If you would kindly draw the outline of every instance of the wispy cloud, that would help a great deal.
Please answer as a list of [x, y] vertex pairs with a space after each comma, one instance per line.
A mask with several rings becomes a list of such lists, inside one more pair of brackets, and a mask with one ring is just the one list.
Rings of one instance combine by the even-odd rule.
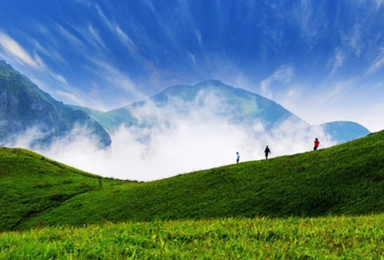
[[127, 48], [131, 54], [133, 54], [138, 55], [137, 51], [136, 53], [137, 47], [134, 42], [123, 30], [116, 22], [111, 20], [112, 19], [108, 19], [102, 10], [98, 5], [96, 5], [96, 9], [98, 14], [102, 21], [106, 24], [110, 31], [116, 35], [117, 35], [120, 40]]
[[354, 26], [353, 31], [352, 33], [343, 37], [343, 40], [348, 42], [350, 47], [353, 49], [356, 55], [356, 56], [360, 56], [360, 55], [362, 51], [362, 43], [361, 32], [361, 28], [359, 24], [358, 24]]
[[[22, 46], [9, 36], [0, 32], [0, 47], [7, 53], [0, 54], [2, 56], [19, 71], [26, 75], [42, 90], [49, 93], [54, 98], [68, 103], [72, 103], [80, 105], [86, 105], [85, 99], [81, 98], [81, 91], [71, 86], [70, 85], [64, 75], [55, 72], [50, 68], [46, 64], [40, 57], [39, 55], [35, 54], [33, 58]], [[37, 51], [52, 59], [52, 55], [49, 55], [49, 51], [42, 46], [36, 39], [25, 36], [32, 44], [31, 46], [35, 47], [35, 51]], [[82, 45], [67, 33], [65, 33], [67, 39], [71, 39], [71, 43], [76, 43], [76, 47]], [[63, 62], [60, 58], [58, 61]], [[20, 64], [20, 66], [16, 66], [16, 64]]]
[[79, 105], [84, 105], [87, 103], [83, 101], [85, 100], [80, 99], [79, 96], [76, 95], [72, 93], [66, 92], [60, 90], [56, 90], [56, 93], [60, 96], [64, 98], [66, 100], [73, 101], [68, 103]]
[[[94, 29], [94, 28], [91, 23], [90, 25], [89, 23], [88, 28], [89, 34], [87, 35], [90, 35], [92, 39], [96, 40], [97, 44], [101, 46], [105, 49], [106, 49], [104, 42], [101, 37], [98, 31]], [[94, 44], [93, 44], [94, 46], [96, 45]]]
[[32, 45], [36, 51], [37, 52], [46, 58], [48, 58], [53, 61], [56, 62], [60, 62], [65, 63], [66, 61], [66, 60], [61, 53], [58, 52], [58, 50], [48, 46], [48, 48], [46, 43], [43, 47], [43, 44], [37, 40], [31, 38], [30, 41], [32, 44]]
[[293, 12], [293, 19], [297, 19], [298, 24], [301, 31], [301, 36], [302, 34], [304, 40], [312, 47], [320, 38], [324, 37], [324, 33], [329, 25], [329, 19], [327, 19], [327, 12], [325, 7], [324, 2], [318, 2], [320, 1], [315, 2], [310, 0], [301, 0], [299, 6]]
[[103, 21], [112, 32], [116, 26], [115, 22], [110, 21], [105, 15], [103, 11], [102, 10], [99, 5], [95, 5], [95, 7], [97, 11], [98, 14]]
[[63, 84], [66, 84], [67, 86], [68, 83], [66, 79], [61, 75], [54, 73], [51, 72], [52, 77]]
[[194, 65], [196, 65], [196, 59], [195, 55], [191, 54], [193, 53], [187, 52], [187, 56], [190, 58]]
[[38, 55], [37, 55], [33, 58], [13, 39], [9, 36], [7, 34], [0, 32], [0, 44], [3, 50], [7, 52], [16, 60], [23, 63], [25, 65], [27, 65], [33, 68], [37, 69], [43, 66], [43, 65], [42, 61]]
[[340, 48], [337, 48], [335, 52], [335, 55], [333, 59], [332, 60], [333, 65], [332, 72], [330, 73], [334, 74], [338, 71], [337, 70], [343, 66], [345, 61], [346, 56], [344, 50]]
[[279, 69], [266, 79], [262, 81], [260, 85], [261, 89], [261, 92], [264, 97], [271, 98], [273, 97], [273, 93], [271, 87], [274, 83], [279, 82], [288, 83], [293, 79], [294, 75], [294, 68], [291, 66], [286, 66]]
[[57, 24], [56, 23], [56, 27], [61, 34], [63, 38], [65, 38], [68, 42], [69, 43], [74, 47], [78, 48], [85, 49], [85, 46], [83, 42], [68, 31], [61, 26]]
[[132, 95], [136, 98], [142, 98], [147, 97], [141, 93], [136, 86], [136, 84], [131, 80], [129, 76], [121, 72], [119, 69], [107, 62], [90, 57], [89, 58], [96, 67], [96, 70], [103, 74], [104, 75], [103, 79], [107, 81], [113, 86], [116, 88], [119, 88], [128, 93]]
[[61, 27], [60, 31], [61, 31], [63, 36], [68, 39], [73, 46], [75, 51], [81, 54], [90, 53], [95, 49], [99, 54], [106, 53], [109, 51], [104, 42], [98, 30], [94, 28], [94, 26], [90, 23], [86, 25], [79, 25], [69, 24], [71, 28], [79, 34], [82, 37], [81, 41], [78, 37], [76, 37], [71, 33]]
[[203, 43], [201, 33], [199, 30], [195, 29], [194, 32], [196, 38], [198, 43], [199, 43], [200, 48], [202, 47]]
[[123, 31], [119, 26], [115, 26], [116, 30], [118, 36], [123, 43], [128, 49], [131, 53], [133, 53], [135, 52], [137, 48], [131, 38], [126, 34]]
[[377, 56], [373, 62], [369, 67], [366, 73], [364, 74], [367, 75], [372, 74], [376, 72], [381, 69], [384, 65], [384, 47], [382, 47], [380, 48], [380, 52]]
[[[9, 54], [5, 59], [12, 64], [16, 62], [22, 65], [20, 68], [23, 73], [30, 74], [30, 78], [34, 83], [39, 85], [43, 90], [53, 94], [55, 93], [55, 87], [61, 86], [70, 89], [67, 81], [63, 75], [53, 72], [45, 63], [40, 57], [39, 55], [35, 54], [33, 59], [22, 46], [6, 34], [0, 32], [0, 44], [4, 51], [5, 51]], [[47, 51], [42, 47], [38, 41], [31, 39], [33, 46], [37, 46], [39, 51], [43, 51], [47, 55]], [[3, 53], [1, 56], [5, 56]], [[53, 85], [52, 82], [56, 82]], [[50, 82], [51, 84], [47, 83]]]
[[379, 9], [384, 3], [384, 0], [373, 0], [376, 4]]

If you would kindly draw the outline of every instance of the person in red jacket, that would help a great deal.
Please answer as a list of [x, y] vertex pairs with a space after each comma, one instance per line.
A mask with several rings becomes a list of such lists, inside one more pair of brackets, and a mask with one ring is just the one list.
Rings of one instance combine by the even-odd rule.
[[319, 138], [315, 138], [314, 143], [314, 150], [318, 150], [316, 149], [318, 148], [320, 143], [318, 139]]

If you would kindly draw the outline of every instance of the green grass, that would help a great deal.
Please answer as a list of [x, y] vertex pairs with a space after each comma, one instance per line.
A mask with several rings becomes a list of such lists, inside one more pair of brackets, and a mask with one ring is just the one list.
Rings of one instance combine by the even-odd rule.
[[8, 232], [0, 234], [0, 259], [177, 259], [384, 259], [384, 215], [370, 216], [348, 217], [344, 216], [334, 217], [269, 219], [271, 218], [201, 220], [140, 222], [115, 224], [107, 223], [82, 227], [63, 226], [29, 230], [24, 232]]
[[23, 230], [36, 227], [41, 220], [44, 225], [65, 225], [80, 226], [86, 224], [98, 224], [107, 221], [115, 223], [131, 221], [178, 220], [189, 220], [224, 218], [252, 218], [256, 216], [281, 217], [297, 216], [302, 217], [312, 217], [332, 215], [357, 215], [377, 213], [384, 213], [384, 132], [380, 132], [361, 139], [326, 149], [266, 160], [246, 162], [192, 173], [152, 182], [140, 183], [101, 178], [102, 188], [100, 188], [97, 176], [85, 173], [50, 160], [28, 151], [17, 149], [0, 149], [0, 187], [1, 191], [0, 202], [0, 230]]
[[0, 259], [384, 259], [384, 131], [354, 141], [326, 149], [259, 161], [252, 161], [185, 174], [166, 179], [145, 183], [102, 178], [64, 165], [27, 150], [0, 148], [0, 233]]
[[[100, 189], [99, 182], [99, 176], [89, 174], [67, 166], [44, 157], [40, 155], [24, 149], [11, 149], [2, 147], [0, 153], [0, 230], [11, 230], [16, 228], [24, 222], [60, 206], [67, 201], [86, 193]], [[104, 179], [107, 184], [117, 182], [116, 180]]]

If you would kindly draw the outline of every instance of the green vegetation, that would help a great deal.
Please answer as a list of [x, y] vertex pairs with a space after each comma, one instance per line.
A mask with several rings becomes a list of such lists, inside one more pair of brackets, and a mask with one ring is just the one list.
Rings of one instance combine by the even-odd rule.
[[318, 259], [327, 256], [333, 259], [343, 256], [347, 259], [376, 259], [383, 255], [384, 189], [384, 130], [360, 139], [326, 149], [264, 160], [245, 162], [177, 176], [171, 178], [145, 183], [109, 179], [83, 172], [48, 159], [38, 154], [22, 149], [0, 148], [0, 232], [0, 259], [21, 259], [109, 259], [213, 259], [236, 259], [249, 259], [253, 255], [257, 259]]
[[56, 228], [50, 227], [22, 232], [9, 232], [0, 234], [0, 259], [176, 259], [350, 259], [382, 259], [384, 254], [384, 215], [377, 216], [347, 217], [296, 218], [276, 219], [261, 218], [247, 219], [224, 219], [192, 221], [159, 221], [149, 222], [112, 224], [106, 223], [99, 226], [90, 226], [79, 228], [61, 226]]
[[[24, 229], [36, 227], [40, 219], [46, 225], [69, 225], [80, 226], [86, 224], [96, 224], [106, 221], [115, 222], [136, 221], [172, 220], [266, 216], [273, 217], [284, 217], [295, 216], [312, 217], [328, 215], [358, 215], [384, 212], [384, 131], [361, 139], [326, 149], [266, 160], [246, 162], [192, 173], [147, 183], [136, 183], [114, 180], [102, 179], [102, 190], [93, 176], [73, 174], [73, 183], [64, 183], [66, 177], [53, 178], [41, 173], [41, 166], [37, 166], [29, 175], [16, 174], [6, 183], [2, 183], [2, 190], [14, 189], [20, 179], [15, 176], [22, 176], [29, 186], [22, 185], [17, 191], [26, 198], [31, 199], [38, 188], [47, 185], [53, 185], [48, 188], [40, 188], [48, 196], [42, 197], [39, 205], [46, 205], [43, 210], [35, 210], [29, 215], [15, 214], [23, 218], [16, 224], [5, 226], [3, 221], [0, 222], [1, 230]], [[26, 201], [13, 201], [18, 205], [23, 205], [27, 208], [37, 204]], [[9, 205], [9, 197], [2, 197], [2, 205]], [[59, 182], [63, 183], [62, 188], [70, 191], [59, 190]], [[77, 175], [82, 178], [76, 182]], [[24, 160], [19, 154], [19, 160]], [[56, 200], [49, 196], [55, 196]], [[18, 200], [16, 196], [13, 200]]]
[[[74, 197], [91, 191], [100, 189], [99, 186], [98, 176], [86, 173], [59, 163], [27, 150], [21, 149], [11, 149], [2, 147], [0, 151], [0, 230], [11, 230], [16, 228], [25, 221], [57, 207]], [[115, 181], [109, 179], [109, 183], [114, 183]]]

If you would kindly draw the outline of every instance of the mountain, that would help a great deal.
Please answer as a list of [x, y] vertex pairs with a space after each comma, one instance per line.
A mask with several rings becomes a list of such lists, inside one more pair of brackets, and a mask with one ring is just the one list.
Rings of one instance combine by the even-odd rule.
[[45, 147], [50, 145], [56, 138], [60, 138], [66, 136], [76, 126], [84, 128], [93, 136], [97, 138], [101, 147], [105, 147], [111, 145], [111, 139], [109, 135], [101, 125], [95, 120], [89, 117], [89, 115], [83, 111], [71, 109], [61, 102], [58, 102], [49, 95], [41, 90], [26, 77], [14, 69], [4, 61], [0, 61], [0, 142], [5, 143], [13, 143], [18, 137], [29, 129], [36, 129], [39, 134], [33, 140], [31, 145]]
[[85, 173], [24, 149], [0, 148], [0, 179], [5, 180], [0, 183], [0, 230], [27, 230], [37, 227], [40, 221], [46, 226], [79, 226], [112, 222], [144, 222], [164, 220], [184, 220], [234, 218], [274, 217], [301, 216], [306, 217], [348, 215], [367, 215], [384, 212], [384, 163], [383, 159], [384, 130], [353, 141], [323, 149], [265, 160], [251, 161], [183, 174], [169, 178], [150, 182], [133, 182], [99, 177]]
[[167, 125], [171, 119], [175, 116], [185, 117], [196, 111], [211, 115], [213, 117], [220, 117], [225, 119], [234, 124], [248, 124], [252, 123], [256, 120], [260, 120], [263, 124], [266, 130], [270, 130], [275, 125], [289, 118], [289, 119], [306, 124], [305, 122], [275, 102], [261, 96], [239, 88], [235, 88], [225, 84], [217, 80], [209, 80], [193, 86], [185, 85], [178, 85], [172, 86], [149, 98], [132, 104], [122, 108], [106, 112], [102, 112], [82, 107], [70, 106], [74, 109], [78, 109], [87, 113], [107, 129], [113, 131], [122, 124], [126, 126], [153, 127], [159, 124]]
[[[201, 109], [206, 112], [206, 108], [210, 108], [214, 110], [213, 116], [220, 116], [229, 120], [233, 123], [251, 123], [256, 119], [261, 120], [267, 130], [271, 129], [274, 125], [284, 120], [289, 118], [300, 121], [299, 118], [275, 102], [256, 94], [237, 88], [232, 87], [217, 80], [209, 80], [193, 86], [183, 85], [178, 85], [170, 87], [149, 99], [134, 103], [126, 107], [108, 112], [112, 116], [128, 119], [128, 123], [134, 124], [139, 121], [133, 119], [136, 111], [150, 104], [155, 108], [170, 116], [174, 113], [181, 114], [182, 116], [190, 114], [192, 109]], [[143, 118], [141, 125], [150, 125], [153, 120], [154, 114], [149, 114], [148, 118]]]
[[[285, 120], [289, 119], [296, 125], [307, 128], [309, 132], [311, 127], [308, 123], [298, 117], [277, 103], [271, 100], [254, 93], [227, 85], [217, 80], [208, 80], [192, 86], [186, 85], [181, 85], [171, 86], [150, 98], [137, 102], [122, 108], [106, 112], [101, 112], [87, 108], [73, 107], [81, 110], [87, 113], [107, 129], [112, 132], [121, 125], [132, 127], [150, 128], [159, 126], [166, 127], [170, 127], [172, 119], [177, 118], [187, 118], [193, 113], [199, 113], [199, 117], [209, 116], [226, 120], [230, 123], [240, 125], [249, 126], [258, 122], [262, 123], [264, 131], [269, 131], [278, 126]], [[368, 129], [357, 123], [346, 121], [331, 122], [320, 125], [329, 136], [337, 143], [341, 143], [361, 137], [365, 136], [370, 133]]]
[[354, 122], [346, 121], [334, 121], [336, 122], [331, 122], [323, 124], [321, 126], [331, 137], [339, 143], [343, 143], [352, 140], [368, 135], [370, 133], [368, 129], [367, 129], [361, 125]]

